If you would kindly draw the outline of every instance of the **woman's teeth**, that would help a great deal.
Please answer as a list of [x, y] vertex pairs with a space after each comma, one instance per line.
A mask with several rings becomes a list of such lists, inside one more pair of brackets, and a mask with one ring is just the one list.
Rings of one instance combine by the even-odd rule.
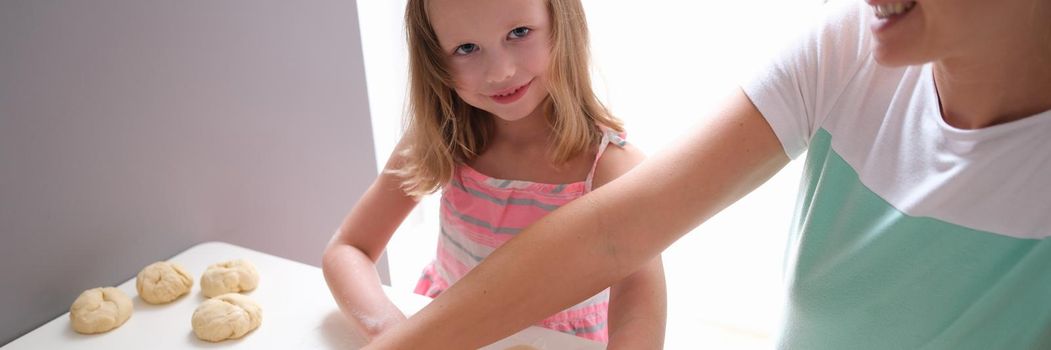
[[886, 4], [873, 5], [872, 7], [877, 18], [884, 19], [905, 13], [912, 9], [916, 3], [915, 1], [909, 1], [909, 2]]

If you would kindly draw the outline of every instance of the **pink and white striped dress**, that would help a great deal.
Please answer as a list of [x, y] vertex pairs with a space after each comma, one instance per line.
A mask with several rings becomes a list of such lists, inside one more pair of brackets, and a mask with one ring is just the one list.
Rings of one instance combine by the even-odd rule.
[[[569, 202], [591, 191], [595, 168], [607, 145], [612, 144], [623, 147], [626, 143], [622, 135], [606, 129], [591, 169], [585, 181], [563, 184], [548, 184], [523, 181], [496, 179], [485, 175], [464, 164], [457, 167], [450, 182], [442, 190], [440, 209], [440, 234], [437, 250], [437, 259], [426, 267], [416, 287], [415, 292], [433, 298], [464, 276], [492, 252], [541, 217]], [[538, 325], [547, 328], [602, 342], [608, 342], [607, 325], [607, 316], [609, 288], [570, 308], [544, 319]]]

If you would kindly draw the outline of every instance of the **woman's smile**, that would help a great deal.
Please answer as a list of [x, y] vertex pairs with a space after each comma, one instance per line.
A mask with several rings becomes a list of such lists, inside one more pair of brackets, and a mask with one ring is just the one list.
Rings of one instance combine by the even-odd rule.
[[877, 33], [888, 30], [896, 23], [907, 16], [916, 5], [916, 1], [905, 1], [893, 0], [889, 1], [870, 0], [869, 4], [872, 8], [874, 14], [878, 20], [873, 23], [872, 28], [873, 32]]

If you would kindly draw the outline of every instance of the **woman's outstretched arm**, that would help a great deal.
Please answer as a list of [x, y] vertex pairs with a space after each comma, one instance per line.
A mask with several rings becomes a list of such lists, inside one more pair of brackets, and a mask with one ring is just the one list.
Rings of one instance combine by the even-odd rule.
[[420, 312], [382, 335], [369, 345], [367, 349], [421, 349], [478, 348], [512, 334], [619, 281], [650, 261], [681, 236], [760, 185], [786, 165], [789, 160], [770, 126], [744, 93], [738, 89], [705, 123], [667, 150], [649, 159], [623, 176], [548, 215], [507, 243]]

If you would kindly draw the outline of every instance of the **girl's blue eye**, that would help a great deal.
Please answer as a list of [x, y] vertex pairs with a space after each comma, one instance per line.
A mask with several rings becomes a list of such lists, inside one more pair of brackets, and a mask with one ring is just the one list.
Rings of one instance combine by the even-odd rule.
[[530, 33], [531, 29], [529, 28], [523, 27], [519, 27], [514, 29], [509, 33], [508, 37], [514, 39], [521, 38], [526, 36]]
[[454, 54], [459, 55], [466, 55], [478, 50], [476, 49], [478, 49], [477, 45], [468, 43], [470, 44], [464, 44], [459, 46], [455, 49]]

